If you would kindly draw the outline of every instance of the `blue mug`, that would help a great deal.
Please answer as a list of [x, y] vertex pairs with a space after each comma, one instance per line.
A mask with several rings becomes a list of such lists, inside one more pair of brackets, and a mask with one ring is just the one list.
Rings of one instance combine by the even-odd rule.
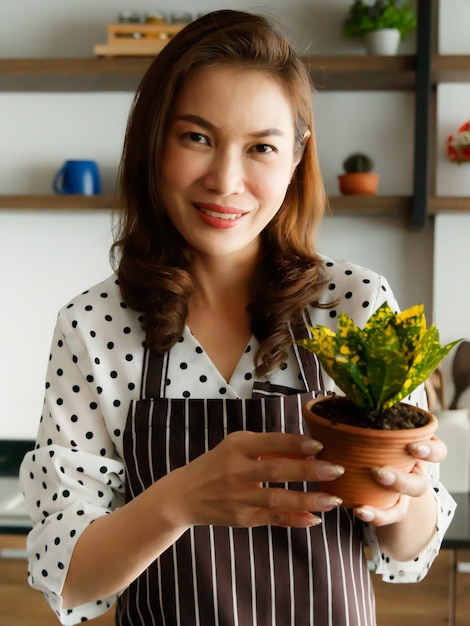
[[100, 180], [98, 167], [96, 162], [88, 160], [67, 160], [55, 176], [53, 182], [53, 188], [56, 193], [63, 194], [96, 195], [100, 193]]

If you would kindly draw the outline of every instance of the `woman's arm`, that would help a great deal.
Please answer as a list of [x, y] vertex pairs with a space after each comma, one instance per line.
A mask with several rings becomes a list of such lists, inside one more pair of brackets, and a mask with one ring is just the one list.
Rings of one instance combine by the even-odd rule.
[[308, 436], [279, 433], [256, 433], [241, 431], [229, 435], [213, 449], [188, 464], [166, 475], [129, 503], [112, 513], [95, 520], [83, 533], [75, 547], [62, 594], [65, 606], [71, 607], [115, 594], [128, 585], [156, 558], [171, 545], [191, 526], [208, 524], [238, 527], [273, 525], [305, 528], [320, 523], [320, 518], [308, 511], [329, 511], [341, 502], [333, 495], [317, 492], [303, 492], [278, 488], [263, 488], [264, 483], [332, 480], [342, 474], [344, 469], [323, 461], [316, 461], [314, 456], [322, 447]]

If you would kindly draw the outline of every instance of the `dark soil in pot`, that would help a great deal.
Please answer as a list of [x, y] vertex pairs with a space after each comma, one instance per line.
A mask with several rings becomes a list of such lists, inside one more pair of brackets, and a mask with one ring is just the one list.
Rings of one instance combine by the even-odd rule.
[[367, 428], [382, 430], [397, 430], [418, 428], [427, 424], [427, 416], [420, 411], [415, 411], [413, 406], [403, 403], [398, 403], [381, 413], [374, 411], [366, 411], [353, 404], [348, 398], [342, 397], [335, 397], [334, 401], [329, 400], [325, 402], [317, 401], [314, 406], [315, 413], [329, 420], [335, 424], [340, 423]]

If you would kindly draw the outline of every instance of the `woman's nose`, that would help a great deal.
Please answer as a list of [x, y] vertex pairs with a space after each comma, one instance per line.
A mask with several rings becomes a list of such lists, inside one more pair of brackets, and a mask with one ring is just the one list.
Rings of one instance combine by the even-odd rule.
[[227, 151], [215, 151], [208, 170], [204, 178], [204, 185], [206, 189], [214, 191], [223, 196], [228, 196], [242, 193], [245, 189], [243, 160], [241, 156]]

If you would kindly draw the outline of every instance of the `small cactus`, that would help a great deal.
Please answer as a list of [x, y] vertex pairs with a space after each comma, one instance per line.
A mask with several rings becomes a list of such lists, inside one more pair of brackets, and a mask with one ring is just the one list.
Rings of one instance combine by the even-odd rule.
[[343, 167], [346, 173], [371, 172], [374, 166], [372, 159], [366, 155], [361, 153], [356, 153], [349, 156], [343, 163]]

